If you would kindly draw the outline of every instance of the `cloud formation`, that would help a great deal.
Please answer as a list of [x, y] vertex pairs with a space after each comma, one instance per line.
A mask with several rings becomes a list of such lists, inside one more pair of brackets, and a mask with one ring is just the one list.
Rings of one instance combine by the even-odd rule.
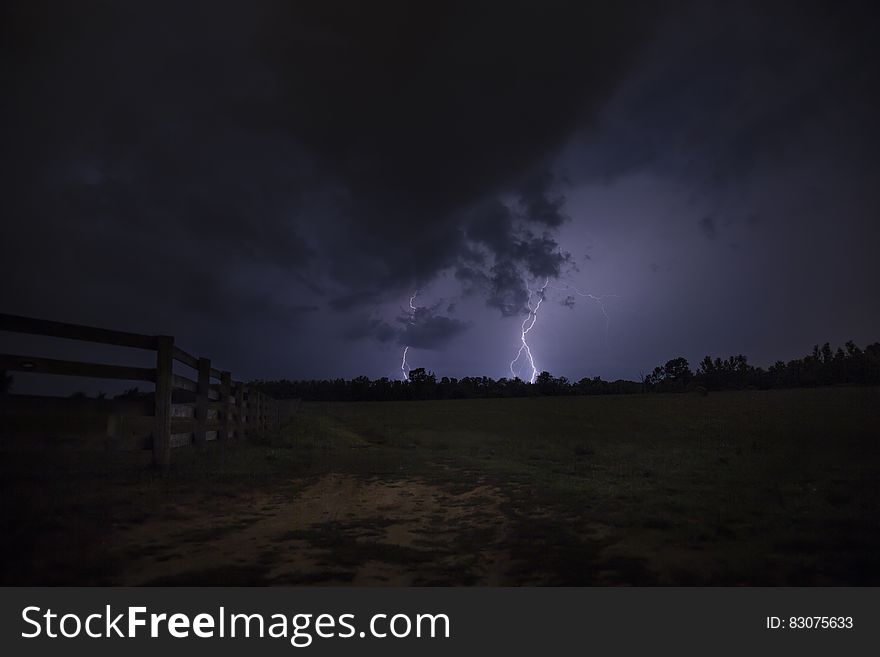
[[347, 327], [345, 334], [348, 339], [371, 339], [381, 343], [388, 343], [420, 349], [437, 351], [445, 349], [452, 340], [461, 335], [471, 327], [471, 322], [439, 313], [442, 301], [430, 306], [417, 307], [413, 312], [400, 313], [391, 323], [380, 317], [360, 317]]
[[[637, 344], [643, 361], [677, 346], [678, 335], [695, 334], [698, 316], [726, 317], [734, 298], [752, 303], [784, 286], [784, 296], [763, 299], [764, 308], [810, 308], [824, 284], [829, 316], [845, 317], [866, 335], [876, 322], [876, 242], [878, 115], [876, 7], [864, 2], [747, 2], [724, 6], [695, 2], [411, 3], [232, 1], [206, 3], [106, 2], [95, 0], [46, 8], [26, 0], [13, 0], [0, 7], [1, 77], [9, 101], [0, 106], [4, 216], [0, 237], [0, 298], [4, 311], [116, 327], [194, 336], [219, 335], [217, 357], [252, 362], [257, 376], [290, 367], [313, 375], [357, 369], [377, 373], [402, 340], [420, 344], [433, 357], [457, 341], [474, 341], [450, 367], [476, 371], [505, 359], [468, 360], [511, 327], [526, 310], [529, 285], [582, 274], [586, 288], [626, 293], [627, 304], [653, 316], [631, 317]], [[399, 304], [415, 290], [442, 286], [445, 302], [411, 326], [397, 320]], [[734, 342], [753, 313], [743, 312], [704, 333]], [[828, 338], [806, 310], [785, 313], [804, 335]], [[579, 304], [567, 321], [579, 321], [594, 304]]]
[[[30, 277], [13, 305], [34, 307], [30, 300], [64, 288], [73, 259], [58, 256], [69, 248], [81, 257], [80, 281], [98, 282], [108, 273], [154, 309], [199, 313], [229, 301], [236, 269], [272, 265], [296, 285], [324, 295], [330, 306], [342, 310], [367, 307], [434, 278], [442, 270], [475, 263], [466, 235], [474, 228], [472, 216], [506, 194], [517, 194], [523, 221], [537, 226], [533, 234], [504, 227], [481, 242], [502, 272], [521, 265], [525, 274], [544, 275], [559, 270], [558, 247], [546, 233], [561, 225], [563, 200], [547, 190], [551, 177], [542, 166], [574, 128], [595, 113], [649, 31], [652, 16], [619, 6], [588, 7], [576, 2], [558, 2], [540, 7], [447, 2], [431, 9], [409, 3], [293, 3], [269, 0], [258, 3], [224, 2], [167, 6], [143, 2], [54, 8], [51, 17], [30, 2], [8, 3], [4, 9], [4, 58], [17, 64], [4, 77], [17, 102], [3, 108], [5, 125], [17, 127], [7, 135], [4, 171], [11, 182], [5, 244], [44, 244], [41, 279]], [[6, 274], [25, 267], [21, 249], [3, 250]], [[282, 294], [269, 296], [281, 309], [292, 304]], [[186, 300], [196, 294], [205, 302], [190, 308]], [[517, 297], [506, 289], [495, 289], [495, 297]], [[505, 312], [516, 312], [516, 303], [502, 302]], [[203, 254], [224, 267], [207, 267]]]
[[399, 345], [428, 350], [437, 350], [445, 348], [447, 344], [465, 331], [471, 326], [470, 322], [436, 313], [436, 308], [428, 307], [419, 307], [411, 316], [399, 317], [398, 321], [402, 328], [398, 333], [397, 340]]

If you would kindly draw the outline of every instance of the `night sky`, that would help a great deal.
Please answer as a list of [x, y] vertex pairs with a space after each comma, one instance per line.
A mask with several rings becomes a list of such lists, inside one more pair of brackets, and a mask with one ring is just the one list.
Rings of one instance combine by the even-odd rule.
[[[409, 345], [408, 364], [451, 376], [509, 376], [531, 290], [549, 281], [530, 342], [538, 369], [569, 377], [634, 378], [671, 358], [746, 354], [756, 366], [807, 354], [816, 342], [880, 341], [880, 123], [880, 42], [872, 3], [396, 2], [5, 2], [1, 12], [3, 221], [0, 236], [0, 311], [176, 337], [180, 345], [243, 378], [399, 377], [402, 348]], [[28, 350], [31, 342], [3, 336], [9, 352]], [[602, 304], [573, 291], [606, 296]]]

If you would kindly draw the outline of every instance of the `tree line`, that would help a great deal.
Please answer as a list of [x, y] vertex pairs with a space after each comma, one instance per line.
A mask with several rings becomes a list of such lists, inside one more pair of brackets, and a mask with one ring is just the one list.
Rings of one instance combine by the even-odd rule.
[[278, 399], [295, 398], [314, 401], [373, 401], [496, 398], [572, 395], [637, 394], [642, 393], [788, 388], [845, 384], [854, 385], [880, 385], [880, 342], [869, 345], [863, 350], [850, 341], [835, 350], [827, 343], [802, 358], [786, 362], [778, 361], [767, 369], [749, 364], [743, 355], [732, 356], [726, 359], [705, 357], [694, 372], [687, 359], [680, 357], [671, 359], [637, 381], [624, 380], [606, 381], [599, 377], [570, 380], [565, 377], [555, 377], [545, 371], [538, 375], [533, 384], [516, 378], [464, 377], [443, 377], [438, 380], [434, 373], [421, 367], [411, 370], [407, 381], [386, 378], [372, 379], [362, 376], [353, 379], [252, 381], [251, 385], [257, 386], [267, 394]]

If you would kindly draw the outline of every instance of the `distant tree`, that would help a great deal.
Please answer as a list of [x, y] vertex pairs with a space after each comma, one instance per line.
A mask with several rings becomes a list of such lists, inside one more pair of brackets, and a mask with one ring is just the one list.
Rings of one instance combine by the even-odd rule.
[[669, 388], [684, 389], [688, 385], [693, 377], [693, 373], [690, 368], [688, 361], [683, 357], [680, 357], [667, 361], [663, 368], [663, 381]]
[[349, 397], [353, 400], [362, 400], [370, 398], [371, 384], [370, 379], [365, 376], [358, 376], [350, 381], [349, 386]]
[[652, 373], [643, 377], [642, 383], [646, 390], [666, 392], [681, 391], [687, 388], [694, 376], [686, 358], [680, 357], [667, 361], [665, 365], [655, 367]]
[[541, 394], [548, 395], [558, 394], [558, 390], [555, 384], [555, 382], [551, 374], [547, 371], [542, 371], [536, 378], [534, 384]]
[[719, 390], [721, 386], [718, 369], [710, 356], [707, 355], [699, 364], [696, 376], [699, 380], [701, 385], [707, 390]]
[[413, 398], [420, 399], [428, 399], [433, 398], [436, 390], [436, 378], [433, 372], [429, 372], [424, 368], [417, 368], [410, 371], [408, 378], [411, 385]]
[[866, 347], [864, 352], [865, 362], [865, 383], [872, 385], [876, 385], [880, 384], [880, 343], [874, 343]]
[[125, 390], [121, 393], [116, 395], [114, 399], [135, 399], [142, 396], [144, 393], [141, 392], [138, 387], [133, 387]]
[[430, 382], [434, 383], [436, 380], [433, 372], [429, 372], [424, 368], [416, 368], [410, 371], [408, 378], [409, 382], [415, 384], [424, 384]]
[[[384, 377], [376, 380], [363, 376], [350, 380], [252, 381], [252, 385], [277, 398], [300, 398], [306, 400], [348, 400], [375, 401], [425, 399], [464, 399], [498, 397], [523, 397], [543, 395], [575, 395], [630, 394], [642, 392], [677, 392], [689, 390], [718, 390], [752, 388], [780, 388], [840, 384], [880, 384], [880, 343], [868, 345], [863, 351], [851, 341], [842, 348], [833, 349], [828, 343], [814, 347], [811, 354], [787, 362], [777, 361], [766, 370], [750, 365], [743, 354], [723, 358], [705, 356], [695, 372], [691, 371], [688, 361], [682, 357], [671, 359], [637, 381], [618, 380], [613, 382], [604, 381], [599, 377], [585, 377], [573, 383], [564, 377], [554, 377], [547, 371], [539, 373], [533, 385], [518, 378], [496, 380], [486, 376], [457, 378], [445, 376], [438, 382], [434, 373], [421, 368], [413, 369], [406, 381]], [[134, 395], [145, 394], [132, 389]]]

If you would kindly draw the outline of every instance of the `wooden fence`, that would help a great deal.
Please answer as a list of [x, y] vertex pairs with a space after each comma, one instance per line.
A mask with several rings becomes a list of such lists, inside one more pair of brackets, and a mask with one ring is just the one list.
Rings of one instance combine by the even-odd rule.
[[[0, 354], [0, 376], [5, 377], [7, 371], [151, 382], [156, 386], [152, 402], [146, 409], [147, 415], [110, 414], [108, 418], [108, 434], [112, 437], [144, 431], [149, 437], [146, 442], [152, 449], [153, 463], [158, 466], [168, 466], [172, 448], [184, 445], [244, 438], [250, 432], [265, 432], [277, 428], [280, 421], [280, 411], [278, 402], [259, 391], [232, 379], [230, 372], [214, 369], [210, 359], [191, 355], [175, 345], [174, 337], [145, 335], [53, 321], [36, 319], [0, 313], [0, 331], [55, 337], [155, 351], [157, 366], [149, 368], [61, 360], [31, 356]], [[172, 368], [176, 360], [194, 371], [192, 378], [175, 374]]]

